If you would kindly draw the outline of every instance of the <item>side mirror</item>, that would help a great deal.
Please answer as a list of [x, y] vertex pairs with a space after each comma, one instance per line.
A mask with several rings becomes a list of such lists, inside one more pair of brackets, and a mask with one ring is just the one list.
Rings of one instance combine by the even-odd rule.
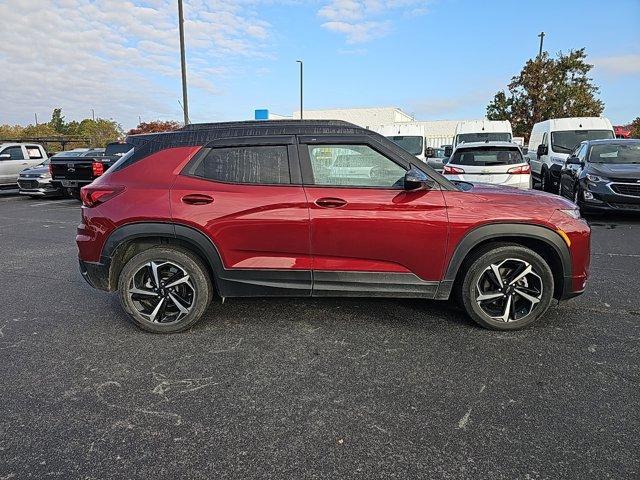
[[434, 157], [434, 149], [431, 147], [426, 147], [425, 150], [425, 156], [426, 158], [430, 158]]
[[450, 145], [446, 145], [444, 148], [444, 156], [446, 157], [450, 157], [453, 151], [453, 147]]
[[9, 154], [0, 154], [0, 160], [9, 159], [11, 158], [11, 155]]
[[576, 156], [571, 156], [567, 158], [566, 163], [568, 165], [583, 165], [583, 162]]
[[432, 179], [426, 174], [420, 170], [414, 167], [407, 171], [404, 177], [404, 190], [428, 190], [434, 187], [434, 180]]
[[548, 146], [541, 144], [537, 146], [537, 158], [539, 159], [541, 156], [549, 154], [548, 153]]

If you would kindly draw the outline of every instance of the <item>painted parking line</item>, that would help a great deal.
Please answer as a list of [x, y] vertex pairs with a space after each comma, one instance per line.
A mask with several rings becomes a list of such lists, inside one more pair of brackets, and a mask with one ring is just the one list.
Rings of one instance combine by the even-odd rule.
[[59, 200], [42, 202], [34, 203], [29, 204], [29, 206], [34, 207], [45, 205], [55, 206], [58, 205], [66, 205], [73, 204], [80, 205], [80, 203], [75, 199], [69, 199], [67, 200]]

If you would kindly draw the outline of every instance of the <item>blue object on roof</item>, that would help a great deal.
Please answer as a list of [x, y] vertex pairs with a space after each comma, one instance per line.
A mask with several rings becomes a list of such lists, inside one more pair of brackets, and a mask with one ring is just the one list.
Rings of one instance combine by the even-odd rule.
[[257, 120], [268, 120], [269, 118], [269, 113], [268, 109], [256, 109], [254, 119]]

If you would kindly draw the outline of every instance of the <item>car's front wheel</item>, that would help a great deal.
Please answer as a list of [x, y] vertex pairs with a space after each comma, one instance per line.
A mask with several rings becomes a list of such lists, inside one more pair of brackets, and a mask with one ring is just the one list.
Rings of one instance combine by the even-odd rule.
[[199, 258], [188, 251], [174, 247], [154, 247], [136, 255], [127, 262], [120, 274], [118, 284], [119, 295], [123, 307], [135, 324], [145, 330], [156, 333], [172, 333], [182, 331], [192, 326], [204, 313], [212, 299], [213, 289], [207, 269]]
[[514, 330], [528, 326], [545, 313], [553, 299], [554, 281], [552, 271], [547, 263], [540, 255], [528, 248], [519, 245], [503, 244], [486, 248], [478, 252], [468, 264], [461, 286], [460, 298], [467, 313], [475, 322], [487, 328], [498, 330]]

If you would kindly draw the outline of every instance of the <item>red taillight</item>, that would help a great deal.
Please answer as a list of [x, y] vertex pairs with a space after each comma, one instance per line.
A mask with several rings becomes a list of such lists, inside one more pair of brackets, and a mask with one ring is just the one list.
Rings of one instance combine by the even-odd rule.
[[530, 165], [524, 165], [520, 166], [511, 168], [507, 171], [507, 173], [512, 174], [530, 174], [531, 170]]
[[447, 165], [446, 164], [443, 168], [443, 173], [448, 174], [462, 174], [466, 172], [461, 168], [455, 167], [454, 167]]
[[80, 192], [83, 205], [87, 207], [94, 207], [105, 202], [114, 197], [123, 191], [125, 187], [96, 187], [89, 185], [81, 188]]
[[95, 161], [92, 164], [92, 172], [94, 177], [96, 177], [101, 176], [104, 172], [104, 166], [101, 162]]

